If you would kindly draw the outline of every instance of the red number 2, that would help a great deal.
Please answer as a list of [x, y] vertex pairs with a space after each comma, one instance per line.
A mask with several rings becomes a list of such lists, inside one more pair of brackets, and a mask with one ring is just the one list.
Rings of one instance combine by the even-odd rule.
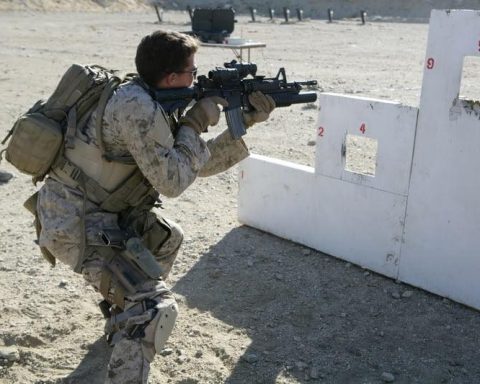
[[360, 127], [360, 129], [359, 129], [362, 134], [365, 134], [366, 130], [366, 126], [365, 123], [362, 123]]
[[323, 127], [319, 127], [317, 131], [318, 136], [323, 137], [324, 133], [324, 129]]

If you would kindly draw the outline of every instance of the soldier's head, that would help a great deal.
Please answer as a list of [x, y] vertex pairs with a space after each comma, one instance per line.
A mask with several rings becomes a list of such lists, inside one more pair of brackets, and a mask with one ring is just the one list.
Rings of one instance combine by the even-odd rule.
[[198, 41], [193, 37], [188, 35], [176, 32], [158, 30], [142, 38], [140, 43], [137, 48], [135, 60], [137, 71], [140, 76], [149, 86], [157, 88], [178, 88], [191, 86], [196, 76], [195, 54], [199, 45]]

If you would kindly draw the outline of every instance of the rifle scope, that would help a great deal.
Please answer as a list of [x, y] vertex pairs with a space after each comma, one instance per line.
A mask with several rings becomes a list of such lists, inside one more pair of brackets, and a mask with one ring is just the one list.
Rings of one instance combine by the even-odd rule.
[[232, 61], [228, 63], [224, 63], [224, 67], [227, 68], [232, 68], [237, 70], [239, 74], [240, 78], [244, 78], [249, 75], [253, 76], [253, 78], [256, 74], [257, 70], [257, 65], [253, 63], [239, 63], [235, 60], [232, 60]]

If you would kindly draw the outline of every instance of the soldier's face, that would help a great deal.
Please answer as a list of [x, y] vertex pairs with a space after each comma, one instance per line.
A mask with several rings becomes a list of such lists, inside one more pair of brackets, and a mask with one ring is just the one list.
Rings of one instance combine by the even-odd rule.
[[193, 53], [187, 60], [187, 64], [182, 71], [174, 72], [170, 73], [161, 80], [157, 85], [158, 88], [179, 88], [190, 87], [196, 78], [197, 72], [197, 68], [195, 64], [195, 56]]

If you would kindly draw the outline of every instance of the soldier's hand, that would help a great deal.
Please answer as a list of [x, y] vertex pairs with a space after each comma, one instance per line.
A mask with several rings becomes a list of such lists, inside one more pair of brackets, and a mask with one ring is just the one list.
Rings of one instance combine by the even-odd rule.
[[270, 113], [274, 110], [275, 106], [275, 102], [271, 96], [266, 95], [259, 91], [257, 91], [252, 93], [248, 96], [248, 100], [254, 109], [248, 112], [244, 112], [243, 115], [244, 122], [248, 128], [256, 123], [266, 121], [269, 117]]
[[215, 126], [219, 121], [221, 109], [219, 105], [224, 107], [228, 106], [228, 102], [224, 99], [219, 97], [214, 96], [212, 97], [204, 98], [195, 103], [194, 106], [178, 121], [183, 125], [189, 126], [194, 129], [198, 134], [207, 131], [208, 126]]

